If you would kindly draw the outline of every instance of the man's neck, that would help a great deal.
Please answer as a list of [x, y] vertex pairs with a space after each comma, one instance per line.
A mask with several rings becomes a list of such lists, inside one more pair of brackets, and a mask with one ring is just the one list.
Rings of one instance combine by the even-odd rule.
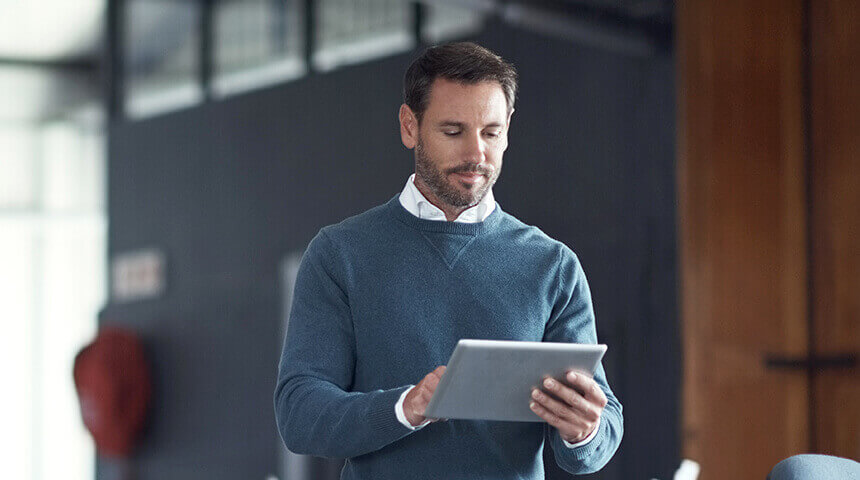
[[440, 209], [445, 215], [447, 221], [452, 222], [458, 218], [462, 212], [473, 206], [458, 207], [447, 204], [437, 197], [416, 173], [414, 180], [414, 184], [421, 194], [433, 205]]

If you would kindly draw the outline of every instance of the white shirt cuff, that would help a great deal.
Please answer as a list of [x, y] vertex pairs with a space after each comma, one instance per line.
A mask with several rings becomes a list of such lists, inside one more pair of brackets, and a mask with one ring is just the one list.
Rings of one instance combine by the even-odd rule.
[[599, 418], [595, 427], [591, 433], [584, 439], [578, 442], [574, 443], [570, 443], [563, 439], [562, 440], [565, 446], [569, 448], [576, 448], [584, 445], [590, 442], [596, 435], [599, 429], [600, 425], [600, 420]]
[[430, 420], [427, 420], [417, 426], [412, 426], [406, 417], [403, 410], [403, 406], [405, 399], [407, 395], [414, 387], [414, 385], [403, 392], [395, 406], [395, 411], [396, 417], [399, 422], [411, 430], [418, 430], [430, 423]]

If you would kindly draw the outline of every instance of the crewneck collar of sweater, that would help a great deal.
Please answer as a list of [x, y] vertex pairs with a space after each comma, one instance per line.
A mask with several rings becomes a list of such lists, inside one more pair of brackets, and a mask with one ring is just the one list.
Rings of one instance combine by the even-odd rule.
[[467, 223], [421, 219], [415, 216], [405, 209], [400, 203], [398, 194], [388, 201], [386, 207], [396, 219], [413, 228], [426, 232], [434, 232], [467, 235], [478, 235], [495, 227], [502, 215], [501, 209], [497, 202], [493, 211], [483, 222], [471, 223]]

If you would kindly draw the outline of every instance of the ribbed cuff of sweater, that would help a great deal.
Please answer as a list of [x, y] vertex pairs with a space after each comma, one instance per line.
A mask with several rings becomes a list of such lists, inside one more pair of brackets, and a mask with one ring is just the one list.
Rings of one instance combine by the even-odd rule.
[[566, 447], [571, 448], [576, 448], [585, 445], [595, 438], [599, 430], [600, 426], [600, 420], [598, 417], [598, 423], [594, 429], [587, 437], [580, 441], [575, 443], [568, 442], [562, 438], [563, 443]]
[[367, 412], [367, 420], [370, 427], [380, 435], [384, 437], [401, 437], [413, 431], [401, 423], [398, 419], [395, 412], [395, 405], [404, 393], [411, 386], [405, 386], [389, 390], [382, 391], [377, 398], [371, 410]]
[[593, 435], [584, 445], [569, 449], [570, 453], [578, 460], [582, 460], [592, 455], [603, 440], [606, 435], [606, 431], [607, 427], [604, 422], [600, 422]]
[[404, 403], [405, 399], [408, 394], [415, 387], [414, 385], [408, 387], [401, 395], [395, 406], [395, 413], [397, 418], [399, 422], [408, 428], [413, 431], [418, 430], [429, 424], [432, 421], [427, 420], [416, 426], [412, 426], [406, 417], [403, 408]]

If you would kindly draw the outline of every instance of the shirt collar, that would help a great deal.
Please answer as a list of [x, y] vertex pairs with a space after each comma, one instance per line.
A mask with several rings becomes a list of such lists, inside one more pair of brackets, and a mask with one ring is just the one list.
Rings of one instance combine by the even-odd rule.
[[[404, 188], [400, 195], [399, 199], [402, 206], [413, 215], [421, 219], [440, 221], [446, 221], [446, 217], [443, 211], [428, 201], [424, 195], [417, 188], [414, 183], [415, 174], [413, 173], [408, 179]], [[495, 208], [495, 200], [491, 189], [489, 189], [483, 199], [477, 204], [463, 211], [454, 221], [462, 223], [475, 223], [482, 222], [492, 213]]]

